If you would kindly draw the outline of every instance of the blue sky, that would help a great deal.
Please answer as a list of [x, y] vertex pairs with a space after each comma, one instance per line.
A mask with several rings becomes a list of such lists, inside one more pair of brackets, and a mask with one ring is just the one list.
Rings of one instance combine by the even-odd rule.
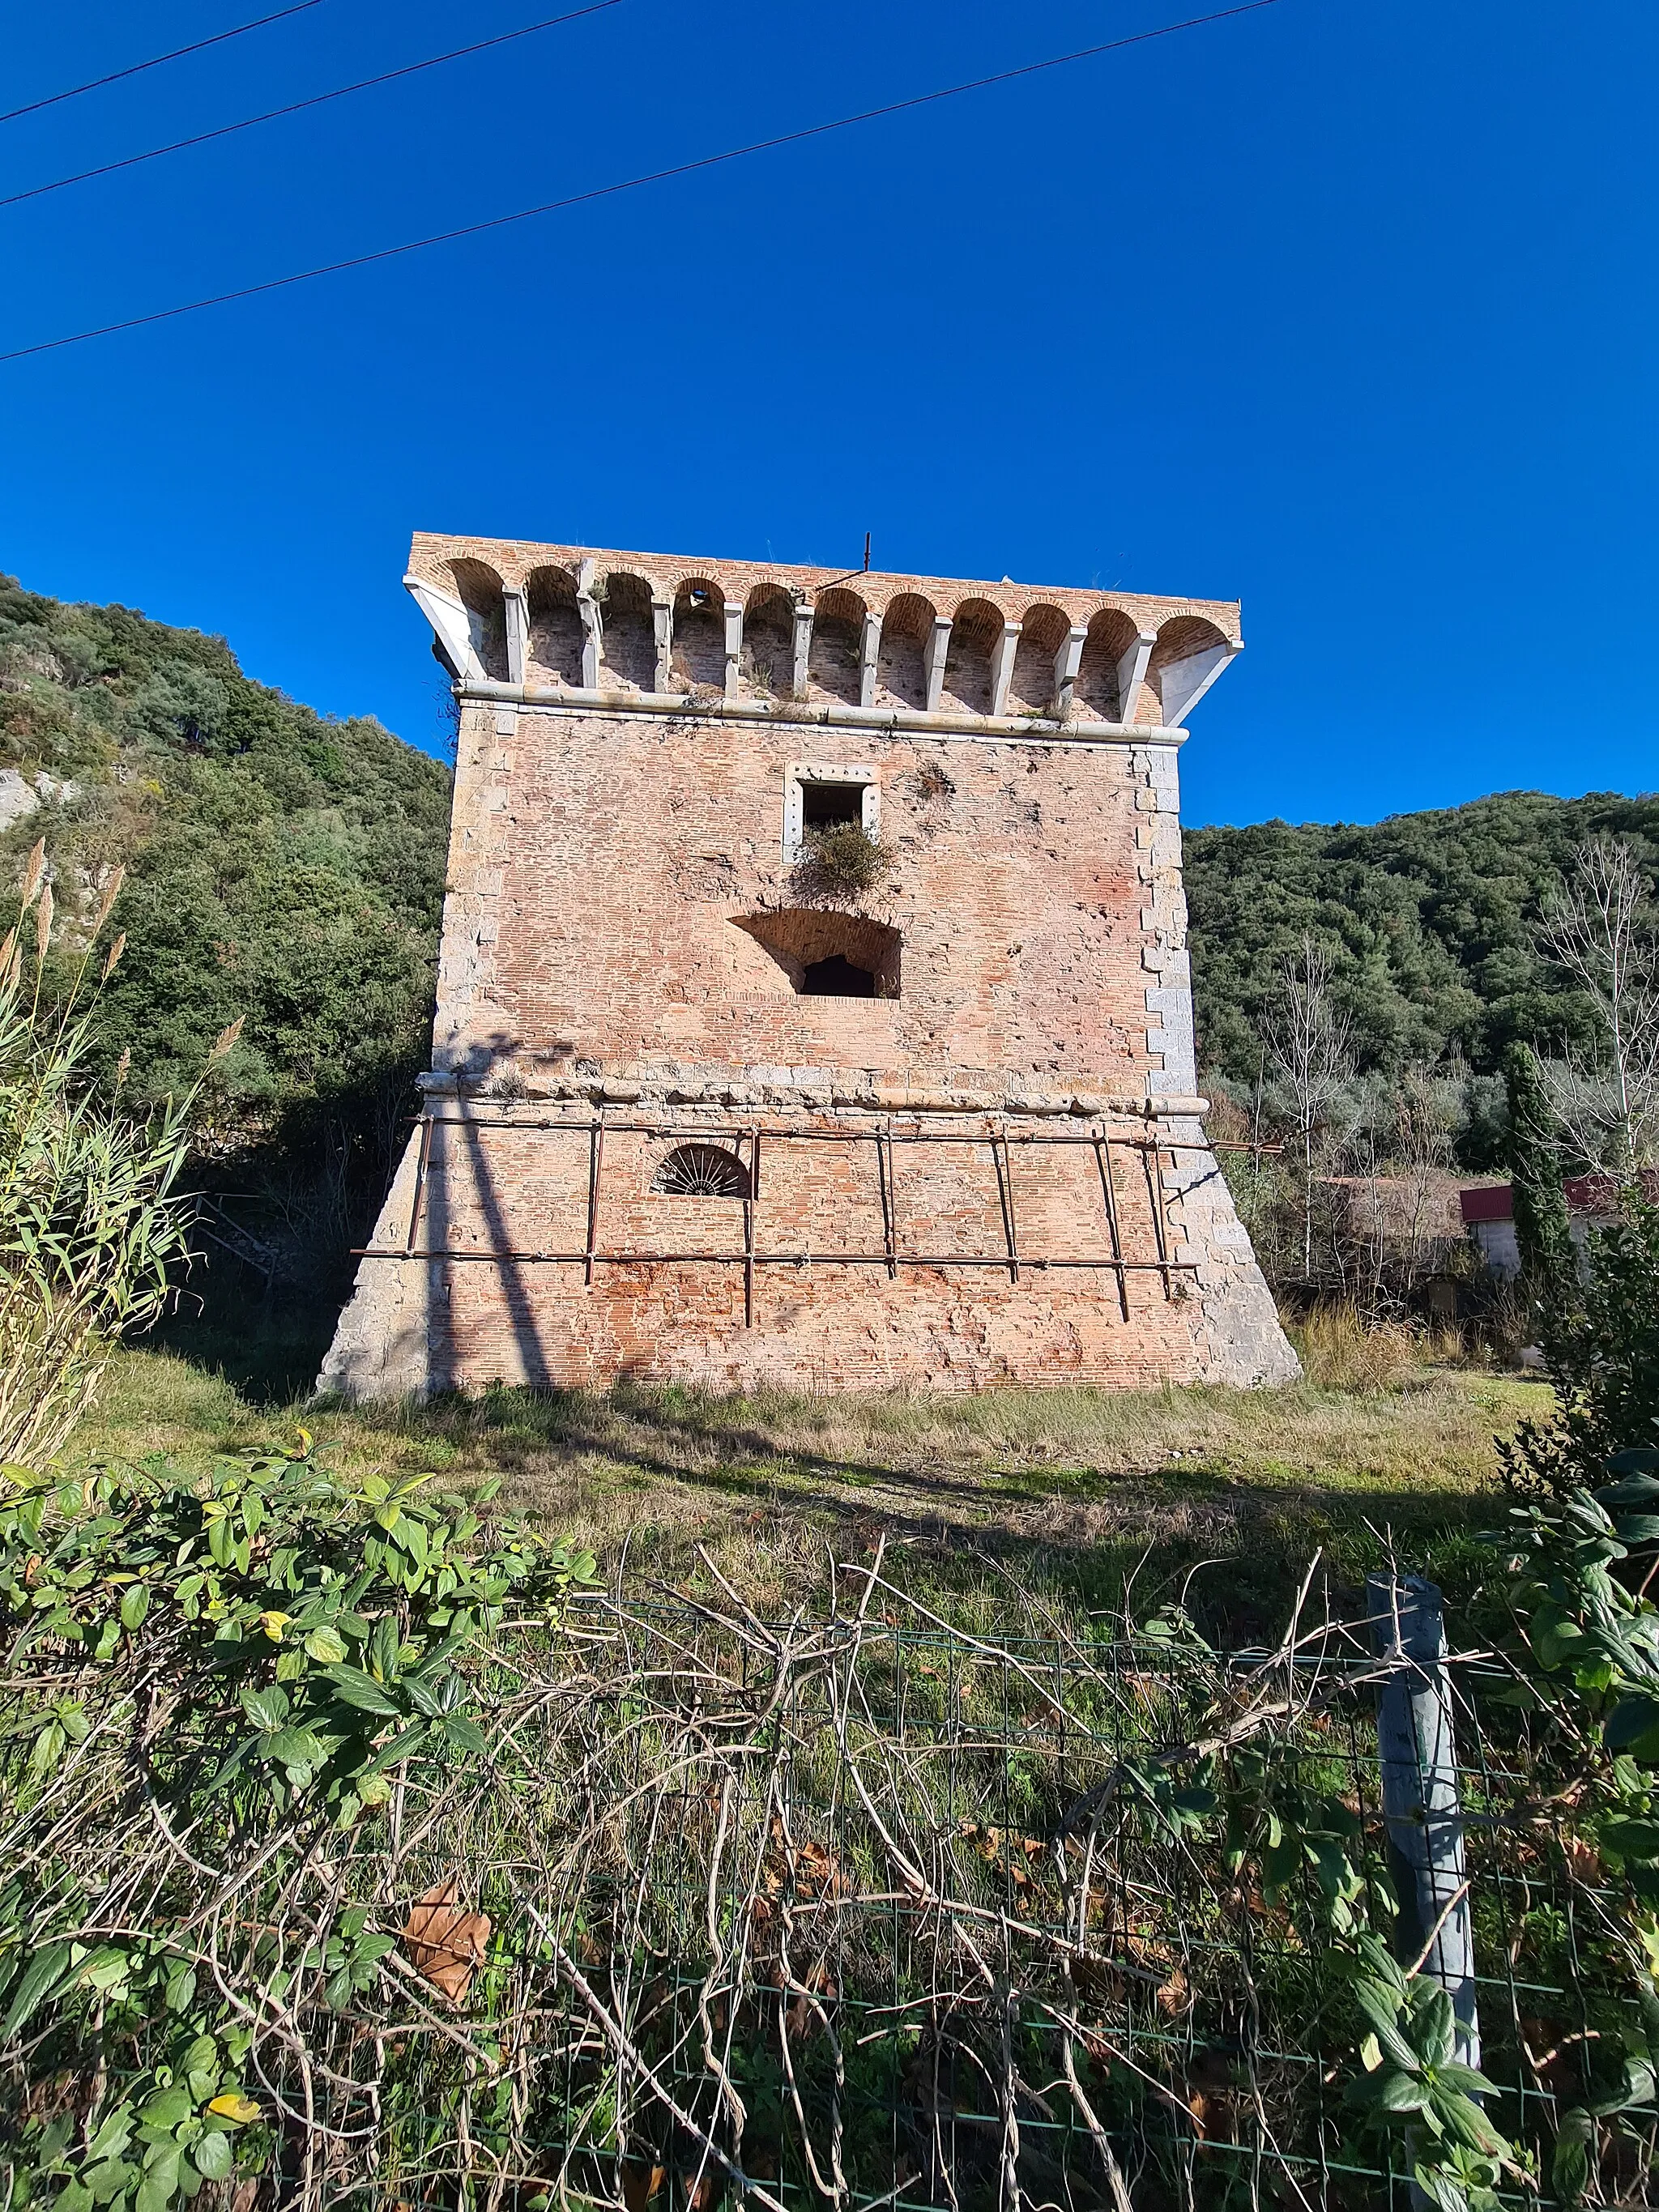
[[[61, 597], [117, 600], [228, 635], [250, 672], [332, 713], [373, 712], [413, 742], [437, 744], [437, 670], [398, 580], [411, 527], [854, 565], [871, 530], [877, 567], [1243, 599], [1248, 651], [1196, 713], [1183, 769], [1188, 819], [1371, 818], [1507, 788], [1650, 790], [1659, 781], [1655, 426], [1657, 11], [1626, 0], [1559, 5], [1279, 0], [1256, 14], [354, 274], [0, 368], [0, 565]], [[627, 0], [581, 23], [111, 179], [0, 210], [0, 346], [9, 348], [451, 226], [1181, 16], [1150, 0], [1017, 9], [978, 0], [843, 0], [836, 9]], [[2, 193], [555, 12], [556, 0], [325, 0], [304, 15], [0, 130]], [[258, 0], [85, 0], [77, 9], [8, 9], [4, 107], [264, 12]]]

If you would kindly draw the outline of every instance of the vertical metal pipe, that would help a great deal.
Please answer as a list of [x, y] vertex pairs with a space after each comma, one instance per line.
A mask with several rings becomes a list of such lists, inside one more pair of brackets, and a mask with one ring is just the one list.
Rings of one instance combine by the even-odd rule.
[[585, 1284], [591, 1288], [594, 1277], [600, 1182], [604, 1146], [604, 1124], [602, 1118], [594, 1120], [590, 1131], [589, 1186], [585, 1264]]
[[1407, 1964], [1426, 1952], [1422, 1970], [1448, 1991], [1457, 2023], [1457, 2057], [1478, 2068], [1480, 2049], [1464, 1838], [1442, 1597], [1437, 1587], [1417, 1576], [1374, 1575], [1367, 1580], [1368, 1605], [1376, 1652], [1392, 1664], [1378, 1693], [1377, 1729], [1382, 1803], [1401, 1909], [1396, 1935], [1397, 1953]]
[[1114, 1174], [1110, 1155], [1110, 1140], [1097, 1133], [1094, 1146], [1108, 1221], [1113, 1262], [1115, 1268], [1122, 1319], [1127, 1323], [1130, 1312]]

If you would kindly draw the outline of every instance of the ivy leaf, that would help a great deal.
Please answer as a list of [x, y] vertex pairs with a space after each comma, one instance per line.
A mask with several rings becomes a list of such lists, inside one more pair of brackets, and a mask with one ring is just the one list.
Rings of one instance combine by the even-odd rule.
[[1429, 2091], [1419, 2077], [1402, 2070], [1395, 2070], [1383, 2076], [1375, 2093], [1377, 2104], [1382, 2110], [1394, 2112], [1406, 2112], [1422, 2109], [1428, 2103]]
[[487, 1740], [477, 1723], [467, 1715], [458, 1711], [443, 1715], [440, 1724], [449, 1742], [457, 1748], [475, 1757], [486, 1757], [488, 1751]]
[[269, 1733], [280, 1729], [287, 1719], [290, 1708], [287, 1693], [278, 1687], [273, 1686], [262, 1690], [243, 1689], [240, 1700], [248, 1717], [262, 1732]]
[[1613, 1751], [1628, 1750], [1643, 1760], [1659, 1759], [1659, 1698], [1649, 1692], [1637, 1692], [1622, 1698], [1607, 1721], [1604, 1730], [1604, 1741]]
[[1574, 2107], [1561, 2114], [1552, 2164], [1552, 2181], [1557, 2198], [1565, 2205], [1571, 2205], [1582, 2199], [1588, 2189], [1590, 2168], [1589, 2148], [1595, 2135], [1595, 2123], [1587, 2110]]
[[222, 2130], [204, 2134], [192, 2146], [192, 2160], [198, 2172], [208, 2180], [220, 2180], [228, 2174], [234, 2162], [234, 2149], [229, 2135]]
[[261, 2108], [254, 2100], [239, 2093], [225, 2093], [211, 2100], [207, 2107], [208, 2112], [236, 2125], [250, 2124], [260, 2118]]
[[3, 2022], [0, 2024], [0, 2045], [10, 2040], [25, 2024], [39, 2004], [69, 1972], [71, 1961], [70, 1947], [66, 1942], [46, 1946], [33, 1954], [14, 1994]]
[[341, 1663], [328, 1668], [328, 1679], [343, 1701], [356, 1709], [382, 1718], [401, 1718], [404, 1709], [368, 1674], [353, 1666]]

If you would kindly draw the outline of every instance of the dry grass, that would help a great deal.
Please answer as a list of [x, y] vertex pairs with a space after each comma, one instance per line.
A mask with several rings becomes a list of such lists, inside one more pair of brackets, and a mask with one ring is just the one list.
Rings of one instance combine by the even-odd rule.
[[422, 1408], [258, 1408], [222, 1378], [167, 1352], [128, 1352], [114, 1365], [104, 1402], [63, 1455], [68, 1463], [164, 1453], [187, 1468], [306, 1421], [347, 1468], [434, 1468], [458, 1485], [499, 1474], [507, 1499], [581, 1537], [634, 1576], [684, 1581], [702, 1544], [763, 1604], [784, 1605], [823, 1572], [827, 1538], [906, 1542], [970, 1612], [989, 1603], [1005, 1568], [1068, 1589], [1091, 1605], [1113, 1604], [1144, 1553], [1155, 1577], [1180, 1574], [1208, 1559], [1194, 1600], [1235, 1628], [1272, 1616], [1281, 1587], [1316, 1545], [1323, 1545], [1343, 1576], [1356, 1576], [1393, 1533], [1418, 1559], [1456, 1551], [1468, 1528], [1491, 1519], [1492, 1439], [1540, 1402], [1540, 1384], [1430, 1364], [1409, 1338], [1370, 1348], [1329, 1330], [1304, 1339], [1312, 1380], [1281, 1391], [1000, 1389], [974, 1396], [716, 1397], [672, 1388], [541, 1397], [507, 1390]]

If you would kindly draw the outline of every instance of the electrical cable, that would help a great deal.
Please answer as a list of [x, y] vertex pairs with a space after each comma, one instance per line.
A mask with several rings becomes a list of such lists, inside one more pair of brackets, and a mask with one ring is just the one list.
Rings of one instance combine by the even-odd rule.
[[1279, 0], [1237, 0], [1237, 4], [811, 125], [500, 216], [136, 316], [0, 353], [2, 364], [146, 326], [465, 239], [811, 139], [1189, 30], [1265, 9]]
[[0, 198], [1, 209], [235, 134], [246, 129], [290, 115], [524, 38], [623, 3], [621, 0], [590, 0], [590, 4], [271, 110], [167, 144]]
[[0, 113], [0, 125], [72, 99], [192, 54], [322, 4], [322, 0], [294, 0], [294, 3], [254, 20], [63, 91], [46, 96]]

